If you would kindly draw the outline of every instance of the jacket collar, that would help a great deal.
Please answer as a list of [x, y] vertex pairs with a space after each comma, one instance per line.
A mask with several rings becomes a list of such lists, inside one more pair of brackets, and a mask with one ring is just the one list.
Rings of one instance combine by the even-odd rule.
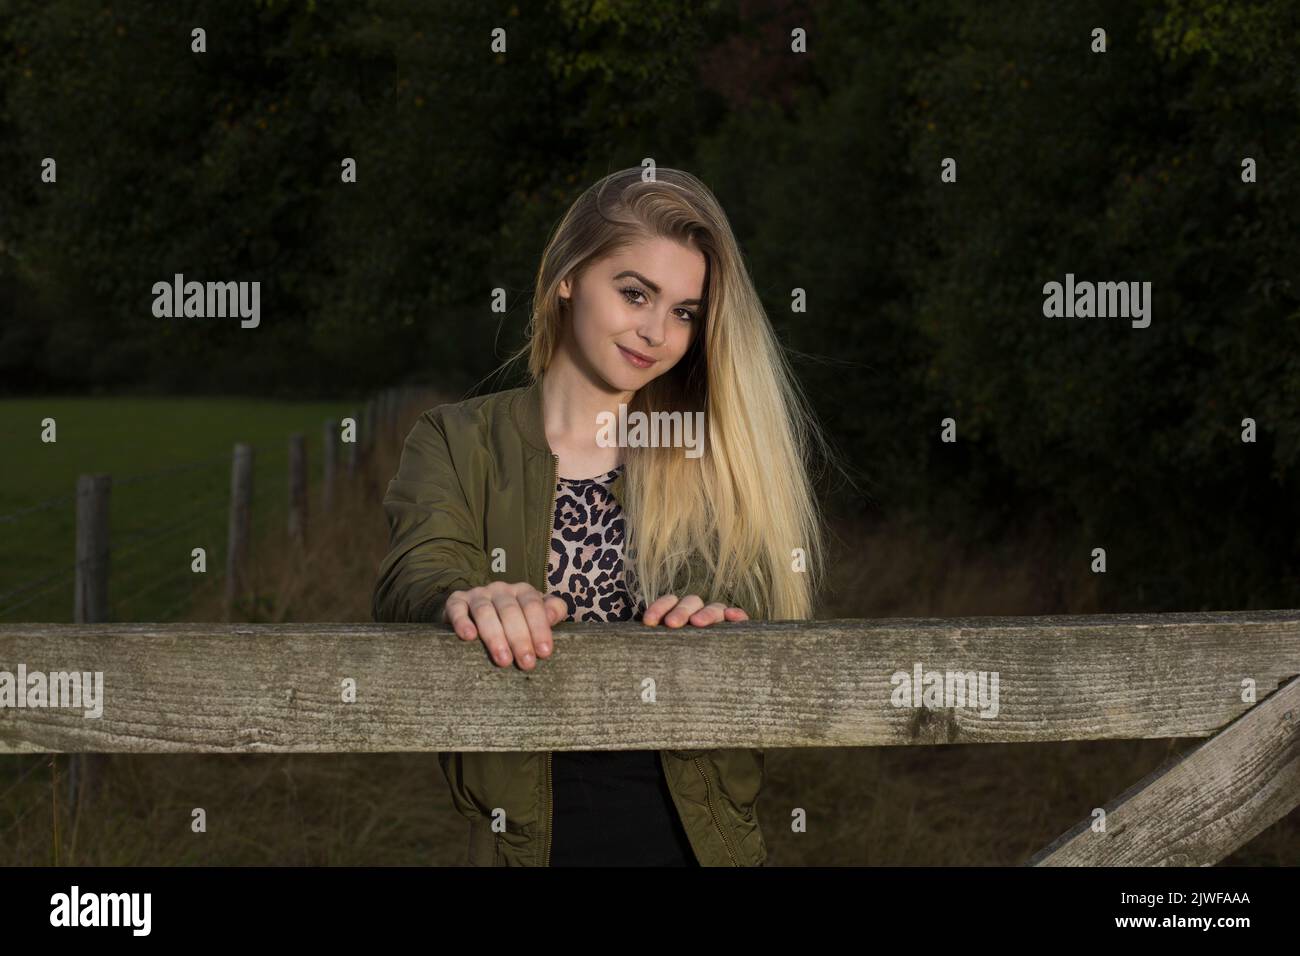
[[[537, 451], [550, 456], [555, 456], [546, 439], [542, 406], [542, 380], [540, 376], [531, 384], [517, 390], [511, 405], [512, 416], [523, 441]], [[610, 484], [610, 492], [618, 503], [623, 503], [623, 492], [626, 469], [624, 468]]]
[[550, 455], [554, 454], [546, 440], [542, 407], [541, 376], [532, 383], [518, 390], [512, 403], [512, 414], [522, 439], [536, 450]]

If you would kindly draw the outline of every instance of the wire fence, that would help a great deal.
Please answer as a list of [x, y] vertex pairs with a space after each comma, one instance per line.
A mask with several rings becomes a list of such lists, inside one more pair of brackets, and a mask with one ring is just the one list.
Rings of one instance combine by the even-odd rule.
[[160, 529], [153, 529], [154, 533], [139, 541], [132, 547], [119, 552], [114, 547], [113, 558], [118, 560], [133, 556], [147, 549], [161, 540], [174, 536], [182, 531], [186, 530], [205, 520], [210, 520], [212, 515], [228, 509], [228, 496], [217, 496], [198, 503], [195, 507], [199, 510], [189, 518]]
[[[82, 562], [81, 571], [89, 573], [107, 559], [112, 565], [109, 619], [129, 619], [146, 612], [155, 620], [167, 621], [190, 605], [202, 588], [226, 582], [230, 527], [227, 520], [231, 506], [232, 456], [227, 453], [110, 479], [110, 544]], [[307, 447], [309, 495], [323, 488], [324, 482], [345, 479], [353, 452], [358, 462], [369, 458], [377, 442], [395, 438], [400, 419], [417, 401], [431, 397], [432, 390], [422, 387], [390, 390], [375, 395], [355, 424], [360, 445], [353, 451], [339, 441], [329, 459], [336, 470], [326, 476], [321, 426], [301, 428]], [[261, 539], [279, 523], [288, 534], [290, 441], [252, 443], [251, 534]], [[75, 558], [69, 564], [58, 562], [0, 590], [0, 620], [13, 620], [18, 612], [38, 613], [41, 620], [67, 620], [71, 614], [79, 567]], [[77, 494], [55, 496], [0, 515], [0, 524], [9, 525], [62, 510], [66, 516], [50, 540], [76, 530]], [[164, 512], [174, 508], [168, 481], [187, 476], [186, 487], [192, 495], [183, 518], [171, 521], [153, 521], [148, 508]], [[179, 556], [166, 549], [166, 542], [186, 533], [197, 534], [195, 546], [205, 548], [207, 575], [193, 571], [193, 549]], [[8, 556], [8, 564], [33, 570], [25, 554]], [[123, 491], [144, 496], [125, 506]]]
[[[50, 541], [71, 536], [76, 551], [71, 562], [60, 562], [0, 591], [0, 621], [13, 620], [25, 610], [28, 620], [153, 621], [163, 623], [177, 620], [201, 595], [225, 592], [226, 613], [249, 613], [233, 582], [243, 590], [257, 572], [257, 549], [277, 524], [288, 534], [287, 518], [294, 510], [298, 531], [306, 531], [307, 497], [318, 487], [327, 504], [331, 496], [325, 489], [370, 459], [377, 445], [396, 436], [400, 417], [411, 406], [412, 395], [389, 389], [370, 401], [348, 440], [363, 442], [343, 449], [338, 419], [323, 427], [301, 429], [302, 442], [292, 439], [247, 445], [252, 457], [245, 468], [239, 444], [232, 455], [212, 456], [129, 475], [79, 482], [77, 494], [51, 497], [0, 515], [0, 525], [11, 527], [34, 517], [50, 519], [40, 538]], [[67, 767], [68, 804], [104, 771], [87, 757], [74, 755]], [[0, 575], [15, 567], [32, 571], [27, 553], [48, 554], [48, 549], [30, 546], [36, 535], [24, 542], [27, 551], [0, 552]], [[28, 768], [0, 795], [0, 808], [44, 764], [45, 760]], [[12, 830], [43, 803], [36, 801], [3, 829]], [[194, 537], [183, 553], [171, 543], [186, 533]], [[183, 481], [189, 497], [178, 507], [176, 480]], [[246, 521], [236, 521], [237, 507], [251, 510]], [[196, 568], [194, 549], [202, 547], [205, 562]], [[263, 597], [254, 587], [253, 614]], [[6, 533], [7, 541], [20, 542], [20, 535]]]
[[43, 501], [4, 515], [0, 515], [0, 523], [12, 523], [28, 515], [67, 506], [75, 503], [75, 496], [60, 496]]
[[168, 576], [161, 576], [145, 587], [137, 590], [126, 597], [116, 599], [119, 607], [124, 605], [130, 607], [141, 598], [154, 592], [163, 587], [177, 582], [188, 577], [192, 577], [194, 573], [189, 567], [182, 566], [179, 570]]
[[8, 606], [0, 610], [0, 617], [6, 617], [11, 613], [31, 604], [40, 598], [49, 594], [61, 587], [66, 586], [71, 587], [75, 582], [75, 569], [58, 575], [60, 579], [54, 584], [37, 592], [20, 602]]
[[119, 479], [115, 478], [113, 483], [115, 488], [156, 480], [173, 475], [213, 467], [219, 464], [230, 465], [230, 455], [224, 455], [217, 457], [156, 470]]

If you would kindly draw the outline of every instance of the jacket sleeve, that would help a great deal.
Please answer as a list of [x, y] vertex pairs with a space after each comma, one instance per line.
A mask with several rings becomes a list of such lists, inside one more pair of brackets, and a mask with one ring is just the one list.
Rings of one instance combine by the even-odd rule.
[[449, 593], [478, 585], [487, 579], [486, 557], [482, 547], [481, 534], [454, 465], [447, 436], [446, 420], [440, 407], [424, 412], [406, 438], [396, 476], [390, 482], [382, 503], [390, 533], [389, 549], [381, 563], [372, 598], [372, 618], [377, 622], [411, 622], [439, 623]]

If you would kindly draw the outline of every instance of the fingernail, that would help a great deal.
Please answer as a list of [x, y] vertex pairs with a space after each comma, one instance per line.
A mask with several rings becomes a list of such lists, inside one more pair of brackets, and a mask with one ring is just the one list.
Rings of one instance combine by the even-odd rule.
[[527, 652], [523, 655], [522, 660], [524, 664], [531, 664], [534, 662], [534, 658], [532, 654]]
[[538, 644], [538, 650], [540, 654], [546, 654], [550, 652], [550, 645], [546, 643]]

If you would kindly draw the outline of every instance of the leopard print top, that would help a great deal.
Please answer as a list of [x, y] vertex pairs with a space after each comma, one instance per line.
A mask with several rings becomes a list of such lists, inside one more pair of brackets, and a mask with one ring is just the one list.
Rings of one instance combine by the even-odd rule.
[[549, 593], [561, 597], [569, 607], [568, 621], [616, 621], [639, 620], [645, 611], [645, 602], [636, 598], [628, 586], [623, 557], [625, 523], [621, 506], [608, 489], [624, 466], [620, 465], [603, 475], [588, 479], [558, 478], [547, 578]]
[[[699, 866], [663, 773], [657, 750], [554, 751], [552, 761], [552, 866]], [[646, 607], [628, 586], [623, 557], [625, 525], [622, 507], [608, 490], [621, 466], [593, 479], [558, 479], [547, 580], [548, 592], [561, 597], [569, 607], [568, 621], [624, 621], [642, 618]]]

